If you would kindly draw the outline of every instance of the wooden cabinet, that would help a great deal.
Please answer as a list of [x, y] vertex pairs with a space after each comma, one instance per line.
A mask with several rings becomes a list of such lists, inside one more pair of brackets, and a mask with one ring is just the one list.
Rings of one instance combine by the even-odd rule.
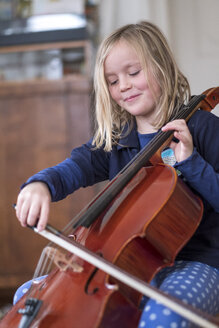
[[63, 78], [75, 76], [77, 75], [89, 78], [91, 74], [92, 67], [92, 49], [93, 49], [91, 41], [86, 39], [87, 40], [66, 41], [45, 43], [27, 44], [4, 46], [0, 46], [0, 81], [6, 81], [38, 79], [46, 79]]
[[[19, 83], [1, 83], [0, 88], [0, 180], [1, 184], [0, 195], [0, 245], [1, 249], [0, 256], [0, 289], [11, 288], [16, 288], [25, 281], [31, 279], [42, 250], [48, 242], [27, 228], [22, 228], [16, 218], [12, 205], [16, 200], [21, 184], [30, 176], [42, 169], [54, 165], [68, 157], [72, 148], [78, 146], [87, 141], [91, 134], [90, 129], [90, 83], [87, 77], [78, 76], [55, 81], [34, 81]], [[64, 227], [95, 194], [95, 189], [93, 187], [79, 190], [62, 201], [57, 203], [53, 203], [50, 216], [50, 223], [58, 228]]]

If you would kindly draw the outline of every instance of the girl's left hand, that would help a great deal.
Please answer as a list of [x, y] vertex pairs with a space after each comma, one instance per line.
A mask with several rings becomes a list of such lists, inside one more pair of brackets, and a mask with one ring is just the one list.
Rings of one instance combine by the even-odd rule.
[[174, 137], [178, 139], [180, 141], [177, 143], [173, 141], [172, 141], [169, 146], [174, 150], [175, 156], [175, 157], [178, 163], [188, 158], [192, 154], [193, 150], [193, 143], [192, 136], [189, 130], [185, 120], [179, 119], [180, 120], [175, 120], [168, 123], [164, 126], [162, 127], [162, 131], [166, 131], [173, 130], [174, 132]]

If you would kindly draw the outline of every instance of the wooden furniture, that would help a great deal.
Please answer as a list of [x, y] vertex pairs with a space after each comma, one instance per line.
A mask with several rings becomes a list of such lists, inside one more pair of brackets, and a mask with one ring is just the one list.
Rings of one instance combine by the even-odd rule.
[[91, 71], [92, 46], [90, 41], [88, 40], [78, 40], [76, 41], [54, 42], [49, 43], [31, 44], [25, 45], [5, 46], [1, 46], [0, 49], [0, 54], [16, 53], [40, 51], [56, 49], [67, 50], [81, 49], [83, 50], [84, 60], [84, 67], [83, 76], [90, 77]]
[[[78, 146], [87, 141], [91, 134], [90, 123], [90, 96], [91, 86], [88, 76], [73, 76], [54, 81], [39, 80], [26, 82], [0, 82], [0, 179], [1, 183], [0, 198], [0, 245], [1, 249], [0, 256], [0, 291], [15, 289], [24, 282], [31, 279], [43, 248], [48, 242], [27, 228], [22, 228], [16, 218], [12, 205], [16, 200], [21, 184], [30, 176], [42, 169], [54, 165], [68, 157], [72, 148]], [[59, 228], [64, 227], [94, 195], [96, 191], [94, 187], [82, 189], [60, 202], [52, 204], [50, 223]]]

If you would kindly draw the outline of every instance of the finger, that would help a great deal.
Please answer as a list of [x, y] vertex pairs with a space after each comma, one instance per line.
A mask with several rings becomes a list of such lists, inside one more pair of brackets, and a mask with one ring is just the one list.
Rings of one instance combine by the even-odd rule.
[[174, 137], [178, 139], [179, 141], [183, 141], [183, 132], [178, 130], [176, 131], [174, 131]]
[[162, 127], [162, 131], [173, 130], [180, 132], [181, 132], [186, 129], [187, 129], [187, 125], [185, 121], [186, 120], [175, 120], [170, 122], [169, 122], [164, 126]]
[[176, 146], [177, 148], [177, 143], [175, 141], [171, 141], [169, 145], [169, 146], [175, 153]]
[[39, 218], [40, 214], [40, 206], [38, 204], [32, 203], [29, 210], [27, 218], [27, 224], [32, 227], [33, 226], [35, 226]]
[[46, 225], [48, 221], [49, 211], [49, 203], [46, 202], [42, 204], [39, 220], [37, 226], [37, 228], [39, 232], [45, 229]]
[[181, 131], [175, 131], [174, 133], [174, 137], [176, 138], [183, 143], [185, 144], [189, 143], [188, 144], [191, 142], [191, 138], [190, 134], [187, 130], [183, 130]]
[[28, 202], [24, 201], [20, 207], [20, 209], [18, 211], [18, 218], [22, 226], [25, 227], [27, 226], [27, 220], [29, 213], [29, 206]]
[[17, 198], [17, 201], [15, 207], [14, 206], [16, 213], [16, 215], [19, 221], [20, 221], [22, 207], [24, 202], [24, 199], [22, 198], [20, 192]]

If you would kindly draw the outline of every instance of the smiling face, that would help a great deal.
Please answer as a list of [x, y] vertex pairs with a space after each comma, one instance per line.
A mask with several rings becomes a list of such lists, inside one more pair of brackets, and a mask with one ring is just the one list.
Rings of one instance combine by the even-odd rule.
[[156, 81], [150, 75], [150, 83], [153, 87], [153, 94], [149, 86], [148, 81], [148, 77], [146, 78], [145, 72], [135, 50], [124, 41], [122, 39], [114, 45], [105, 60], [104, 67], [105, 75], [111, 97], [116, 103], [132, 115], [136, 117], [138, 131], [142, 133], [148, 133], [154, 131], [153, 122], [156, 109], [156, 102], [155, 97], [160, 97], [160, 88]]

